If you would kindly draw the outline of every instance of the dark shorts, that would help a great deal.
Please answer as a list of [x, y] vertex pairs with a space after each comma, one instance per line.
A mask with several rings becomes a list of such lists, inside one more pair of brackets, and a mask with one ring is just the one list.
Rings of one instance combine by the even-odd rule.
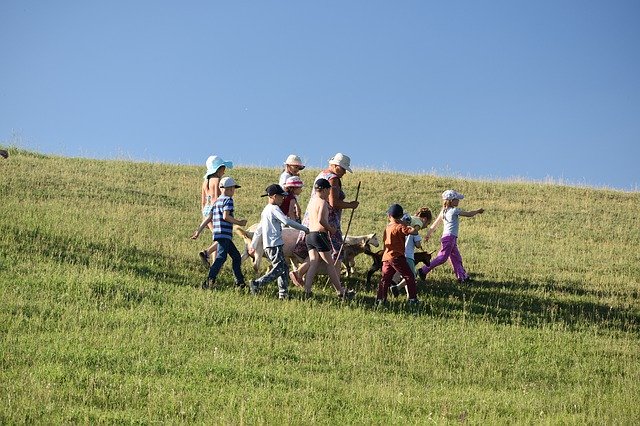
[[307, 250], [316, 250], [319, 252], [326, 252], [332, 250], [331, 244], [329, 240], [329, 236], [327, 232], [310, 232], [306, 237], [306, 242]]

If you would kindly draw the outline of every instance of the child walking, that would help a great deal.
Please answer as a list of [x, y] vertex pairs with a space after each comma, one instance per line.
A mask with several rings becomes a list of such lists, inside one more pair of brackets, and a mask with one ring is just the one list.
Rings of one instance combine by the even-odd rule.
[[321, 261], [325, 263], [327, 271], [333, 286], [339, 298], [353, 298], [355, 295], [355, 291], [346, 289], [341, 285], [338, 270], [334, 263], [331, 253], [332, 247], [330, 240], [330, 234], [336, 232], [336, 228], [329, 223], [329, 208], [328, 199], [331, 186], [330, 182], [324, 178], [320, 178], [314, 182], [314, 189], [317, 195], [311, 199], [307, 208], [310, 231], [306, 237], [306, 244], [309, 256], [309, 267], [305, 277], [305, 296], [309, 298], [312, 294], [312, 284]]
[[302, 191], [303, 183], [299, 176], [292, 176], [287, 178], [284, 187], [283, 187], [286, 193], [284, 200], [281, 206], [283, 213], [291, 219], [301, 224], [301, 209], [298, 201], [298, 197]]
[[196, 240], [202, 231], [209, 223], [213, 223], [213, 240], [218, 243], [218, 246], [215, 260], [209, 269], [208, 276], [202, 284], [203, 289], [213, 288], [216, 278], [228, 255], [232, 257], [232, 268], [236, 285], [240, 288], [245, 288], [245, 280], [241, 270], [241, 255], [234, 244], [232, 239], [233, 225], [246, 226], [247, 219], [240, 220], [233, 218], [234, 206], [233, 197], [236, 188], [241, 188], [236, 183], [234, 179], [230, 177], [225, 177], [220, 180], [219, 185], [221, 192], [221, 196], [215, 201], [209, 214], [200, 225], [191, 238]]
[[[201, 210], [203, 219], [206, 219], [210, 212], [216, 199], [220, 196], [221, 192], [219, 188], [219, 183], [224, 174], [227, 169], [231, 169], [234, 164], [230, 161], [225, 161], [216, 155], [207, 157], [206, 163], [207, 171], [204, 177], [201, 189]], [[207, 270], [211, 267], [209, 260], [215, 252], [217, 244], [215, 242], [206, 249], [199, 252], [199, 256], [203, 265]], [[213, 224], [209, 222], [208, 226], [213, 232]]]
[[425, 239], [428, 240], [435, 229], [440, 223], [444, 224], [441, 242], [441, 248], [436, 258], [431, 261], [429, 266], [424, 266], [417, 271], [422, 280], [425, 280], [428, 273], [436, 267], [444, 263], [449, 259], [453, 267], [455, 275], [459, 282], [464, 282], [470, 279], [463, 266], [461, 256], [457, 246], [457, 241], [459, 226], [459, 216], [471, 217], [484, 212], [483, 208], [471, 211], [464, 211], [458, 207], [460, 200], [464, 199], [464, 195], [459, 193], [454, 190], [447, 190], [442, 193], [443, 206], [438, 216], [427, 232]]
[[288, 279], [289, 269], [284, 254], [284, 242], [282, 238], [282, 224], [287, 225], [307, 233], [310, 232], [308, 228], [287, 217], [280, 208], [286, 194], [282, 187], [277, 184], [273, 184], [266, 187], [264, 196], [268, 196], [268, 203], [262, 211], [260, 225], [256, 232], [261, 234], [264, 251], [272, 264], [270, 271], [257, 279], [251, 281], [250, 286], [251, 293], [255, 295], [262, 286], [277, 279], [278, 287], [279, 299], [283, 300], [288, 297]]
[[384, 250], [382, 259], [383, 263], [382, 268], [382, 277], [378, 287], [376, 302], [378, 306], [382, 305], [386, 302], [389, 287], [393, 284], [393, 277], [395, 272], [399, 272], [402, 277], [406, 282], [408, 297], [408, 303], [413, 304], [418, 304], [415, 277], [407, 261], [405, 254], [405, 239], [408, 236], [417, 232], [413, 227], [405, 225], [402, 221], [403, 213], [403, 208], [398, 204], [392, 204], [387, 211], [389, 222], [385, 229], [383, 234]]
[[[414, 278], [416, 277], [416, 271], [415, 252], [416, 248], [422, 249], [422, 237], [417, 232], [418, 231], [431, 223], [432, 219], [432, 213], [428, 207], [422, 207], [414, 216], [404, 215], [402, 220], [408, 225], [414, 228], [417, 233], [406, 236], [405, 243], [405, 255], [408, 264], [413, 274]], [[400, 280], [397, 285], [391, 285], [390, 290], [395, 297], [399, 296], [401, 290], [406, 288], [406, 280], [399, 278], [397, 272], [394, 277], [394, 281]]]

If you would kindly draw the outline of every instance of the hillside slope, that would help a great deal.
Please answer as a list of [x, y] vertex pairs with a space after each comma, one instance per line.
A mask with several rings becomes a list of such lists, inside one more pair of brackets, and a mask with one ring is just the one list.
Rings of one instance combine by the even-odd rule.
[[[371, 261], [360, 255], [355, 277], [346, 281], [359, 292], [353, 303], [339, 303], [319, 278], [315, 300], [304, 302], [295, 288], [288, 303], [277, 303], [275, 283], [265, 295], [255, 298], [234, 291], [229, 264], [224, 267], [216, 292], [198, 289], [205, 274], [196, 255], [211, 238], [207, 231], [196, 243], [188, 238], [199, 222], [200, 167], [54, 157], [11, 149], [9, 159], [0, 161], [0, 363], [0, 419], [4, 422], [163, 421], [302, 423], [423, 423], [443, 421], [632, 423], [640, 418], [635, 398], [640, 392], [640, 194], [522, 182], [502, 183], [359, 170], [343, 179], [348, 200], [361, 180], [360, 207], [354, 214], [351, 234], [382, 233], [387, 205], [397, 202], [412, 212], [425, 205], [438, 213], [440, 192], [451, 187], [467, 195], [460, 207], [487, 210], [482, 216], [462, 219], [459, 244], [466, 267], [476, 278], [470, 286], [456, 283], [449, 265], [438, 267], [418, 289], [423, 306], [412, 311], [398, 298], [382, 311], [373, 310], [374, 288], [366, 288], [363, 277]], [[237, 167], [227, 172], [243, 186], [236, 194], [236, 216], [256, 223], [265, 200], [259, 196], [267, 185], [277, 180], [278, 170]], [[310, 183], [318, 170], [303, 170], [303, 182]], [[438, 238], [431, 239], [426, 249], [438, 249]], [[308, 198], [308, 187], [300, 200], [303, 208]], [[244, 274], [254, 276], [248, 264]]]

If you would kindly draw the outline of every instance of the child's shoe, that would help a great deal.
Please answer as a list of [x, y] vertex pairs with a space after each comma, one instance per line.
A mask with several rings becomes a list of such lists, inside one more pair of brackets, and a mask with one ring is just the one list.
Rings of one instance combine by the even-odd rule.
[[289, 273], [289, 277], [290, 279], [294, 284], [295, 285], [302, 288], [304, 287], [304, 284], [299, 276], [298, 277], [297, 271], [290, 271]]
[[210, 289], [214, 289], [213, 288], [215, 284], [215, 280], [208, 277], [203, 281], [201, 287], [204, 290]]
[[281, 293], [281, 295], [280, 293], [278, 297], [279, 299], [280, 300], [288, 300], [289, 298], [289, 297], [288, 293]]
[[418, 275], [422, 281], [425, 281], [426, 279], [426, 274], [421, 267], [420, 269], [419, 267], [418, 271]]
[[199, 256], [202, 264], [208, 271], [210, 267], [209, 260], [209, 255], [207, 251], [206, 250], [202, 250], [204, 251], [199, 252]]
[[376, 299], [375, 304], [375, 309], [382, 309], [385, 307], [386, 303], [386, 301], [382, 299]]
[[410, 306], [416, 307], [420, 305], [420, 301], [416, 298], [414, 299], [408, 299], [407, 304]]
[[258, 291], [258, 287], [255, 281], [256, 280], [251, 280], [249, 287], [251, 295], [257, 295]]

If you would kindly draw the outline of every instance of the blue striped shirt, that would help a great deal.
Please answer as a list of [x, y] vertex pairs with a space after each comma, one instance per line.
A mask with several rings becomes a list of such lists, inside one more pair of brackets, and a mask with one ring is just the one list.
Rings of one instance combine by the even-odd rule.
[[232, 239], [233, 228], [233, 224], [224, 220], [223, 217], [224, 211], [229, 211], [233, 217], [234, 206], [233, 199], [227, 196], [221, 195], [214, 203], [212, 210], [213, 218], [212, 217], [213, 229], [213, 236], [214, 240], [221, 239]]

